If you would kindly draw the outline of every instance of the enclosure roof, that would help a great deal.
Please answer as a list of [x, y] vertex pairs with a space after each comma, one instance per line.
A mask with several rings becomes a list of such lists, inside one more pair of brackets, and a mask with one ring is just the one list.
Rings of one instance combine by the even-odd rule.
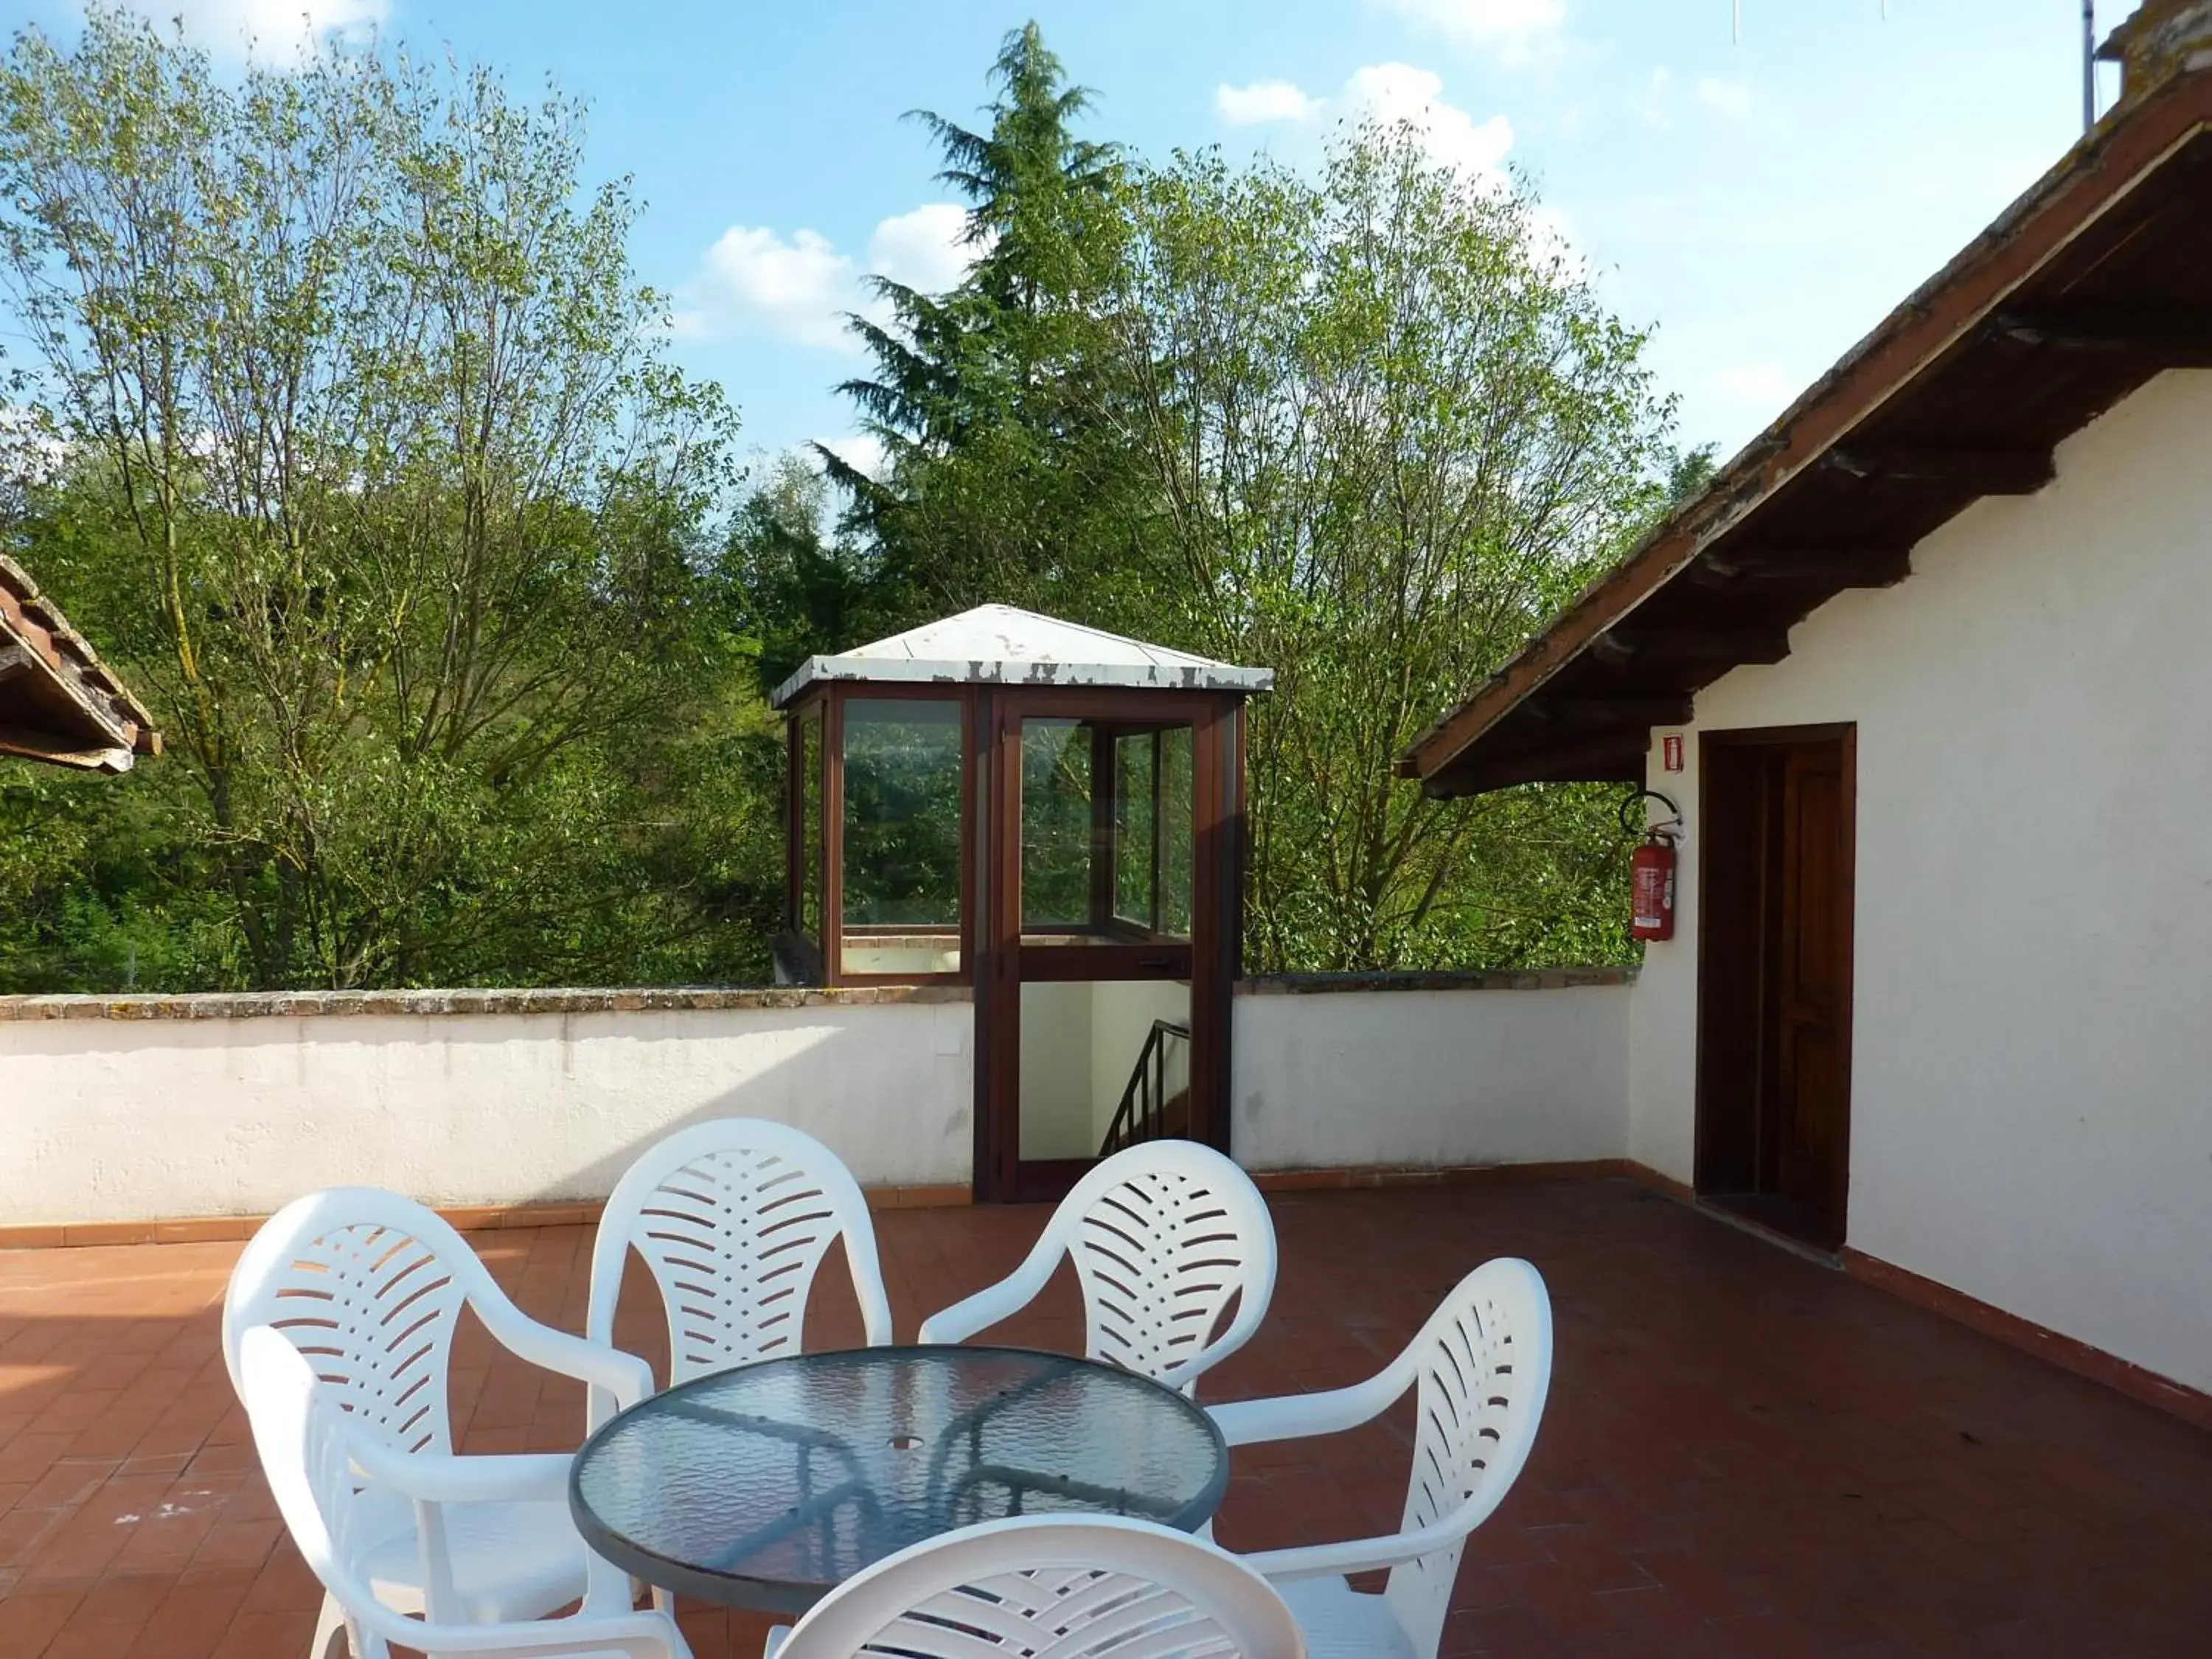
[[834, 656], [811, 656], [774, 693], [773, 705], [782, 708], [811, 684], [826, 681], [1120, 688], [1250, 693], [1269, 690], [1274, 680], [1272, 670], [1237, 666], [1008, 606], [991, 604]]
[[1904, 582], [1916, 543], [1983, 496], [2032, 494], [2053, 478], [2053, 447], [2162, 370], [2212, 367], [2212, 55], [2191, 58], [2125, 101], [1941, 272], [1907, 300], [1756, 440], [1405, 755], [1398, 765], [1434, 796], [1461, 796], [1534, 781], [1641, 781], [1652, 727], [1689, 724], [1697, 693], [1739, 665], [1781, 661], [1793, 626], [1841, 592]]
[[0, 752], [79, 769], [118, 773], [130, 769], [136, 754], [159, 754], [161, 741], [147, 711], [118, 681], [21, 567], [0, 555]]

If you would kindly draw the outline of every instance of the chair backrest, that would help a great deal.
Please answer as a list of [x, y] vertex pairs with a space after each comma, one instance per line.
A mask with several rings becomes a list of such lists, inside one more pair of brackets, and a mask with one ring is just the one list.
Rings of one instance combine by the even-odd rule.
[[378, 1188], [338, 1188], [312, 1194], [283, 1208], [258, 1231], [233, 1269], [222, 1319], [224, 1356], [234, 1387], [245, 1398], [240, 1345], [246, 1330], [271, 1326], [299, 1346], [366, 1431], [399, 1451], [450, 1451], [447, 1375], [452, 1340], [460, 1308], [473, 1297], [498, 1294], [481, 1261], [448, 1224], [413, 1200]]
[[864, 1652], [905, 1656], [907, 1659], [979, 1659], [996, 1652], [1012, 1659], [1047, 1652], [1054, 1659], [1303, 1659], [1304, 1638], [1277, 1590], [1249, 1567], [1210, 1543], [1149, 1523], [1125, 1518], [1059, 1516], [994, 1521], [926, 1541], [880, 1561], [838, 1587], [798, 1621], [779, 1651], [778, 1659], [850, 1659]]
[[1550, 1300], [1540, 1273], [1526, 1261], [1504, 1257], [1485, 1263], [1467, 1276], [1443, 1302], [1400, 1358], [1418, 1378], [1416, 1433], [1412, 1477], [1401, 1528], [1409, 1532], [1452, 1517], [1462, 1524], [1453, 1542], [1392, 1569], [1385, 1594], [1389, 1610], [1419, 1655], [1436, 1654], [1468, 1533], [1486, 1518], [1517, 1479], [1533, 1445], [1548, 1391], [1553, 1345]]
[[[1264, 1199], [1243, 1170], [1222, 1154], [1194, 1140], [1164, 1139], [1139, 1144], [1106, 1159], [1085, 1174], [1056, 1210], [1044, 1236], [1073, 1257], [1086, 1309], [1086, 1357], [1109, 1361], [1175, 1386], [1188, 1388], [1202, 1371], [1243, 1345], [1257, 1328], [1271, 1300], [1277, 1269], [1277, 1242]], [[1233, 1297], [1238, 1307], [1230, 1327], [1216, 1336], [1215, 1328]]]
[[693, 1125], [652, 1146], [620, 1179], [603, 1212], [593, 1249], [586, 1335], [610, 1346], [628, 1250], [644, 1257], [660, 1293], [668, 1322], [672, 1384], [703, 1373], [799, 1352], [809, 1293], [830, 1242], [841, 1239], [871, 1346], [891, 1340], [890, 1314], [866, 1199], [847, 1166], [823, 1143], [788, 1125], [735, 1117]]
[[261, 1466], [288, 1531], [313, 1573], [343, 1610], [355, 1635], [367, 1637], [362, 1659], [382, 1652], [394, 1626], [408, 1623], [380, 1604], [358, 1563], [388, 1529], [388, 1512], [374, 1507], [355, 1475], [349, 1453], [348, 1434], [358, 1431], [357, 1420], [339, 1404], [339, 1389], [319, 1381], [314, 1363], [287, 1334], [263, 1323], [240, 1332], [234, 1377], [246, 1410]]

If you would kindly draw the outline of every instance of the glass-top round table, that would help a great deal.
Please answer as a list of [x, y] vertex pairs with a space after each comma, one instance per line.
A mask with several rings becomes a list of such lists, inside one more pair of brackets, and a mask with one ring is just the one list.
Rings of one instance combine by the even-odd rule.
[[951, 1346], [860, 1349], [788, 1357], [695, 1379], [648, 1399], [605, 1424], [574, 1459], [569, 1506], [587, 1544], [635, 1577], [685, 1596], [766, 1611], [797, 1613], [865, 1566], [918, 1540], [979, 1522], [1015, 1515], [1066, 1511], [1128, 1515], [1193, 1531], [1213, 1516], [1228, 1480], [1226, 1448], [1210, 1417], [1182, 1395], [1140, 1376], [1085, 1359], [1019, 1349]]

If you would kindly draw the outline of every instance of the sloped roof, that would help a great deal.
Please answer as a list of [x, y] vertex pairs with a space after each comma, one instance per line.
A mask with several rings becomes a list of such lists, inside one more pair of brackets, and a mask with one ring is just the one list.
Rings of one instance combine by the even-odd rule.
[[781, 708], [810, 685], [823, 681], [964, 684], [980, 684], [1261, 692], [1273, 688], [1272, 670], [1238, 666], [1009, 606], [989, 604], [836, 655], [811, 657], [776, 690], [771, 702]]
[[1786, 658], [1790, 628], [1843, 590], [1905, 582], [1913, 545], [1979, 497], [2033, 493], [2051, 479], [2055, 446], [2166, 368], [2212, 366], [2212, 59], [2185, 54], [2157, 83], [2131, 94], [1949, 264], [1906, 300], [1715, 477], [1400, 759], [1398, 769], [1435, 795], [1465, 795], [1531, 781], [1642, 781], [1652, 726], [1688, 723], [1696, 693], [1738, 666]]
[[76, 768], [118, 773], [130, 769], [136, 754], [158, 755], [161, 739], [144, 707], [123, 686], [21, 567], [0, 555], [0, 752]]

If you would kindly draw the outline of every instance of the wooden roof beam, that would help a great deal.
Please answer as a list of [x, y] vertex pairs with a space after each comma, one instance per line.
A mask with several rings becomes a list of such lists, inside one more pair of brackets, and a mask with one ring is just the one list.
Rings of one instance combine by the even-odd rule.
[[1580, 781], [1641, 781], [1650, 746], [1650, 731], [1641, 728], [1568, 744], [1553, 744], [1528, 754], [1490, 758], [1459, 770], [1445, 769], [1425, 781], [1423, 793], [1433, 798], [1450, 798], [1526, 783]]
[[2212, 367], [2212, 310], [2170, 305], [2063, 304], [2001, 312], [1990, 322], [1993, 337], [2021, 343], [2077, 352], [2100, 352], [2138, 358], [2164, 368]]
[[1830, 450], [1822, 464], [1861, 479], [1932, 483], [1954, 487], [1978, 495], [2032, 495], [2050, 483], [2055, 473], [2051, 453], [2046, 448], [1971, 448], [1911, 441], [1849, 444]]
[[1790, 653], [1786, 629], [1774, 627], [1709, 630], [1643, 629], [1629, 626], [1613, 629], [1594, 639], [1591, 649], [1600, 659], [1616, 665], [1634, 662], [1638, 665], [1772, 664], [1784, 659]]
[[84, 746], [81, 740], [62, 737], [48, 732], [16, 726], [0, 726], [0, 753], [82, 769], [118, 774], [132, 769], [134, 750], [129, 746]]
[[1736, 591], [1802, 589], [1826, 591], [1892, 586], [1910, 574], [1909, 548], [1870, 548], [1860, 550], [1747, 550], [1741, 553], [1725, 550], [1710, 550], [1687, 567], [1684, 579], [1698, 586]]
[[1687, 725], [1692, 719], [1692, 697], [1686, 695], [1602, 696], [1540, 696], [1525, 706], [1529, 717], [1547, 726], [1599, 728], [1650, 728], [1654, 726]]

